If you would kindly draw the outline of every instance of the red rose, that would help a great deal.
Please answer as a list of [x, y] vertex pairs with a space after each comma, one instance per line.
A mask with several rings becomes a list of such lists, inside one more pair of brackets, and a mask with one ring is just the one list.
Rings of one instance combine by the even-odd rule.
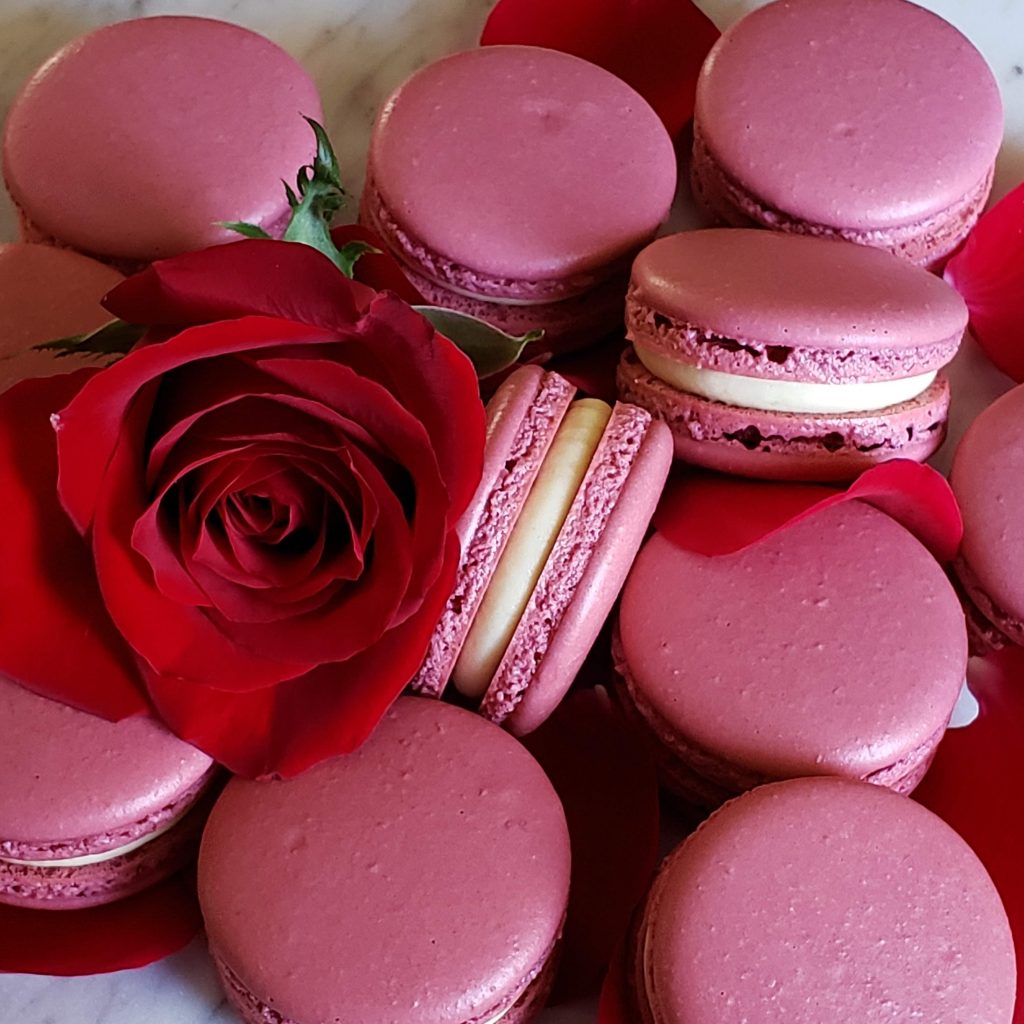
[[156, 264], [112, 291], [105, 303], [116, 317], [151, 327], [149, 341], [107, 369], [23, 383], [0, 397], [0, 479], [9, 507], [0, 540], [0, 670], [40, 692], [114, 718], [145, 709], [145, 695], [169, 727], [239, 773], [291, 775], [362, 742], [417, 669], [453, 580], [459, 550], [453, 527], [479, 482], [485, 422], [472, 363], [403, 301], [346, 279], [323, 255], [301, 244], [244, 240]]

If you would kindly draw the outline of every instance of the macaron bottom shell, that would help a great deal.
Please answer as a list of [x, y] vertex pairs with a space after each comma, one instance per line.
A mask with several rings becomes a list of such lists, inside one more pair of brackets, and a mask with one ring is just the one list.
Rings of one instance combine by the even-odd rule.
[[961, 554], [953, 564], [953, 573], [964, 608], [972, 654], [981, 655], [991, 653], [1011, 644], [1024, 645], [1024, 622], [998, 606], [985, 591], [976, 575]]

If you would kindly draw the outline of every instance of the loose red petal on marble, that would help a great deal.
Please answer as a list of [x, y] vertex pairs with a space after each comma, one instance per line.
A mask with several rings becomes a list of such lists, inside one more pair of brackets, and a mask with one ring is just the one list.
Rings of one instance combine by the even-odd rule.
[[683, 466], [675, 468], [653, 519], [655, 527], [677, 545], [700, 554], [712, 556], [736, 552], [832, 504], [853, 499], [866, 501], [900, 522], [928, 547], [940, 562], [952, 560], [959, 546], [963, 529], [961, 516], [954, 496], [946, 480], [932, 468], [899, 458], [866, 470], [845, 492], [826, 485], [746, 480]]
[[674, 137], [693, 115], [696, 85], [702, 63], [719, 36], [716, 26], [689, 0], [499, 0], [483, 29], [481, 44], [531, 44], [568, 52], [602, 66], [630, 84], [652, 105]]
[[961, 249], [947, 264], [944, 277], [964, 298], [970, 313], [970, 330], [982, 348], [997, 367], [1017, 381], [1024, 382], [1024, 183], [1006, 196], [982, 217]]
[[601, 991], [598, 1009], [597, 1024], [634, 1024], [628, 1005], [625, 969], [624, 941], [615, 951]]
[[913, 798], [939, 815], [970, 844], [989, 872], [1003, 900], [1015, 936], [1017, 951], [1018, 995], [1013, 1024], [1024, 1024], [1024, 870], [1024, 817], [1020, 810], [1020, 794], [1024, 786], [1024, 650], [1014, 646], [982, 659], [972, 659], [968, 672], [969, 687], [980, 705], [977, 719], [966, 727], [949, 730], [939, 746], [935, 760]]
[[657, 778], [652, 761], [627, 732], [605, 690], [600, 688], [575, 690], [545, 724], [523, 741], [549, 775], [564, 805], [571, 838], [573, 863], [570, 900], [554, 997], [557, 1002], [597, 991], [616, 946], [622, 941], [633, 911], [647, 891], [657, 863], [659, 819]]
[[39, 910], [0, 905], [0, 972], [69, 976], [89, 975], [142, 967], [182, 949], [200, 931], [201, 919], [192, 871], [186, 871], [132, 897], [108, 905], [72, 911]]

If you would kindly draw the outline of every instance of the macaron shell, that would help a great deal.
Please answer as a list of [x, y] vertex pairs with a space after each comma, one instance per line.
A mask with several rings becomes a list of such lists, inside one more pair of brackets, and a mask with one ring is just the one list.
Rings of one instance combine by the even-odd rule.
[[211, 19], [188, 17], [153, 17], [126, 21], [99, 29], [66, 45], [31, 78], [13, 104], [4, 135], [4, 175], [13, 199], [37, 230], [83, 252], [124, 261], [147, 261], [238, 238], [219, 224], [241, 219], [274, 231], [289, 211], [280, 180], [293, 180], [298, 167], [311, 161], [316, 144], [302, 114], [322, 121], [321, 105], [313, 81], [293, 59], [271, 41], [238, 26]]
[[876, 229], [912, 223], [953, 205], [982, 182], [991, 169], [1002, 139], [1002, 109], [998, 87], [983, 57], [961, 33], [938, 16], [904, 0], [778, 0], [737, 21], [710, 52], [698, 82], [695, 118], [709, 151], [726, 172], [770, 206], [810, 223], [851, 228]]

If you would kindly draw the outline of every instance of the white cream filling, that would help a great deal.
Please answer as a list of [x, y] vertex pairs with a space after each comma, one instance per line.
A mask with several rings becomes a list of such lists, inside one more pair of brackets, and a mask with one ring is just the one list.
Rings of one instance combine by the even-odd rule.
[[642, 346], [636, 346], [636, 353], [642, 364], [655, 376], [677, 389], [732, 406], [780, 412], [838, 414], [876, 411], [913, 399], [925, 392], [937, 376], [935, 371], [899, 379], [866, 383], [830, 384], [771, 380], [738, 375], [685, 364]]
[[606, 403], [593, 399], [583, 399], [571, 405], [557, 432], [487, 588], [451, 677], [458, 690], [466, 696], [478, 698], [484, 695], [516, 629], [598, 446], [613, 410]]
[[963, 684], [949, 723], [949, 728], [953, 729], [966, 727], [974, 722], [980, 714], [980, 706], [977, 700], [970, 690], [966, 679]]
[[47, 868], [69, 868], [82, 867], [105, 862], [128, 854], [155, 840], [169, 831], [186, 815], [187, 811], [177, 815], [158, 829], [124, 845], [97, 853], [75, 857], [48, 859], [35, 859], [29, 860], [5, 857], [0, 857], [0, 862], [17, 865]]

